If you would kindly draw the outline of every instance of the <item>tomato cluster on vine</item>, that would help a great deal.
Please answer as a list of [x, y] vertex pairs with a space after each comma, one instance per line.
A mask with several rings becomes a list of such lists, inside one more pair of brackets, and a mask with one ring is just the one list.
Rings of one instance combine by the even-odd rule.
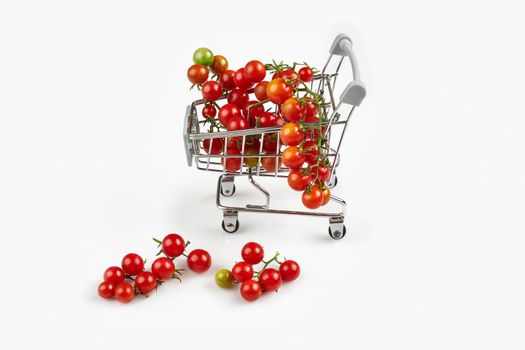
[[187, 265], [192, 271], [200, 273], [209, 270], [212, 262], [210, 254], [206, 251], [202, 249], [198, 249], [192, 250], [189, 254], [185, 254], [186, 249], [190, 242], [185, 240], [178, 234], [174, 233], [170, 233], [161, 240], [153, 239], [161, 250], [156, 255], [164, 255], [155, 259], [152, 264], [149, 271], [145, 269], [146, 260], [136, 253], [130, 253], [124, 256], [121, 262], [121, 266], [112, 266], [106, 269], [103, 275], [103, 282], [99, 284], [98, 289], [99, 296], [105, 299], [109, 299], [113, 298], [122, 303], [128, 303], [133, 300], [135, 296], [141, 294], [146, 296], [167, 280], [174, 279], [181, 281], [181, 272], [185, 269], [176, 269], [174, 261], [177, 257], [184, 256], [187, 261]]
[[[298, 278], [300, 274], [300, 268], [298, 263], [292, 260], [278, 261], [280, 255], [277, 251], [272, 258], [266, 261], [264, 260], [264, 249], [259, 243], [253, 242], [249, 242], [243, 246], [241, 253], [243, 260], [234, 264], [231, 270], [226, 269], [222, 269], [216, 272], [215, 278], [216, 284], [223, 288], [230, 288], [236, 284], [240, 284], [240, 294], [246, 300], [251, 302], [256, 300], [265, 292], [277, 291], [281, 287], [282, 283], [292, 281]], [[254, 265], [263, 264], [262, 268], [256, 272], [254, 269]], [[274, 262], [278, 264], [278, 268], [273, 268], [268, 266]]]
[[[326, 134], [323, 96], [309, 88], [308, 83], [314, 79], [316, 70], [305, 63], [289, 65], [275, 62], [264, 64], [257, 60], [250, 61], [237, 70], [231, 70], [227, 59], [221, 55], [215, 55], [208, 48], [198, 48], [193, 55], [194, 63], [188, 70], [187, 74], [189, 81], [200, 89], [205, 103], [201, 114], [210, 125], [208, 132], [245, 130], [252, 128], [282, 127], [280, 133], [267, 133], [263, 138], [260, 134], [247, 136], [243, 145], [240, 137], [230, 137], [227, 142], [222, 138], [204, 139], [202, 145], [204, 152], [214, 155], [223, 154], [229, 156], [221, 158], [222, 165], [229, 172], [239, 171], [241, 167], [254, 168], [260, 166], [267, 172], [277, 172], [283, 165], [290, 169], [287, 182], [293, 190], [302, 191], [302, 202], [307, 208], [315, 209], [329, 202], [331, 195], [326, 183], [329, 179], [331, 170], [326, 143]], [[224, 97], [227, 103], [220, 106], [217, 101]]]

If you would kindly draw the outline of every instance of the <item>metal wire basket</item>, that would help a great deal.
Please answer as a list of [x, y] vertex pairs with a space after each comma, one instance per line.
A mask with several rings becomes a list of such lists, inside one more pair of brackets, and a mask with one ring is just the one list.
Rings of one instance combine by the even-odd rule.
[[[276, 138], [276, 149], [280, 150], [280, 140], [278, 136], [281, 127], [254, 128], [234, 131], [208, 132], [203, 130], [204, 118], [198, 118], [206, 100], [197, 100], [187, 107], [184, 122], [183, 135], [188, 167], [194, 163], [199, 170], [221, 173], [218, 178], [216, 198], [216, 205], [223, 213], [222, 227], [227, 232], [232, 233], [237, 231], [239, 227], [238, 213], [243, 212], [278, 214], [286, 214], [325, 217], [329, 219], [329, 235], [335, 239], [342, 239], [346, 233], [344, 222], [347, 210], [347, 203], [342, 199], [332, 195], [330, 200], [340, 206], [340, 212], [326, 212], [319, 210], [289, 210], [270, 208], [270, 193], [257, 182], [254, 177], [271, 177], [278, 178], [287, 177], [290, 170], [280, 164], [280, 153], [270, 154], [263, 152], [263, 141], [268, 137]], [[330, 49], [330, 55], [322, 71], [314, 76], [310, 88], [323, 97], [322, 112], [326, 117], [322, 123], [322, 128], [326, 141], [323, 146], [330, 163], [330, 178], [327, 183], [330, 189], [337, 185], [336, 169], [340, 161], [341, 142], [347, 130], [351, 116], [366, 96], [366, 87], [362, 82], [351, 39], [344, 34], [340, 34], [335, 39]], [[243, 206], [227, 206], [221, 200], [222, 196], [231, 197], [235, 192], [235, 177], [246, 176], [251, 184], [265, 196], [265, 204], [247, 204]], [[334, 97], [334, 90], [341, 66], [345, 58], [349, 59], [352, 69], [353, 79], [346, 87], [337, 101]], [[239, 158], [241, 162], [240, 170], [233, 172], [227, 171], [222, 162], [229, 158]], [[224, 152], [220, 154], [211, 154], [212, 139], [224, 139]], [[235, 139], [240, 145], [240, 154], [225, 154], [229, 139]], [[259, 152], [246, 154], [246, 145], [255, 139], [260, 140]], [[275, 162], [274, 171], [268, 171], [260, 165], [263, 158], [268, 158]], [[257, 160], [257, 167], [247, 167], [244, 161], [249, 158]], [[334, 66], [332, 61], [336, 59], [334, 71], [329, 72], [329, 67]], [[209, 144], [209, 149], [204, 148], [205, 139]], [[254, 93], [252, 88], [248, 93]]]

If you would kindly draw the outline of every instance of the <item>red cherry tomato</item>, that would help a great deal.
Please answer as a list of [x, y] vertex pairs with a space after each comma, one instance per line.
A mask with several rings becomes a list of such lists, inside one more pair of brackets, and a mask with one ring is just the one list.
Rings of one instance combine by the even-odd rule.
[[291, 146], [297, 146], [304, 138], [304, 134], [301, 130], [299, 124], [295, 123], [286, 123], [281, 129], [280, 134], [280, 138], [282, 142], [286, 145]]
[[259, 103], [256, 101], [249, 101], [244, 107], [242, 110], [244, 117], [248, 119], [250, 126], [251, 127], [255, 127], [256, 123], [256, 119], [261, 116], [261, 114], [265, 112], [264, 110], [264, 106], [263, 105], [259, 105], [254, 107], [249, 107]]
[[114, 295], [116, 300], [122, 303], [128, 303], [134, 299], [135, 295], [134, 289], [132, 285], [127, 282], [123, 282], [121, 283], [115, 287], [115, 291]]
[[252, 83], [257, 83], [261, 81], [265, 78], [266, 74], [266, 70], [264, 64], [259, 61], [255, 60], [254, 60], [247, 63], [244, 68], [244, 74], [248, 81]]
[[283, 118], [289, 122], [297, 122], [304, 118], [305, 114], [305, 108], [299, 102], [296, 98], [292, 97], [284, 102], [281, 106], [281, 111]]
[[221, 97], [222, 92], [222, 88], [220, 84], [215, 81], [208, 81], [202, 85], [201, 91], [203, 98], [208, 101], [215, 101]]
[[313, 165], [310, 169], [310, 173], [312, 177], [313, 180], [317, 182], [327, 182], [330, 177], [330, 168], [322, 164], [320, 164], [318, 168], [317, 165]]
[[244, 68], [240, 68], [235, 72], [234, 79], [235, 83], [238, 88], [242, 90], [246, 90], [250, 88], [253, 84], [252, 82], [248, 80], [245, 74], [245, 70]]
[[241, 111], [237, 105], [232, 103], [228, 103], [219, 109], [218, 116], [219, 121], [222, 125], [226, 125], [229, 119], [235, 116], [241, 116]]
[[250, 279], [246, 281], [245, 281], [241, 284], [240, 291], [241, 296], [246, 300], [251, 302], [256, 300], [260, 297], [262, 293], [262, 289], [260, 285], [257, 281]]
[[323, 193], [323, 201], [322, 205], [326, 205], [330, 200], [331, 196], [331, 193], [328, 187], [325, 184], [324, 188], [321, 189]]
[[304, 174], [302, 170], [300, 169], [292, 169], [288, 175], [287, 179], [288, 181], [289, 186], [293, 189], [297, 191], [303, 191], [307, 188], [311, 181], [311, 177], [310, 174]]
[[213, 61], [210, 67], [211, 72], [217, 75], [221, 74], [228, 69], [228, 62], [226, 58], [224, 56], [220, 55], [215, 55], [213, 59]]
[[209, 104], [203, 107], [202, 113], [203, 117], [208, 118], [212, 118], [212, 119], [216, 116], [217, 112], [217, 110], [213, 105], [209, 105]]
[[157, 281], [155, 275], [151, 272], [147, 271], [143, 271], [137, 275], [134, 282], [135, 286], [140, 293], [146, 295], [150, 293], [152, 291], [156, 289], [157, 285]]
[[254, 93], [256, 97], [259, 101], [264, 101], [268, 99], [266, 93], [266, 88], [268, 84], [268, 81], [262, 81], [256, 85], [254, 89]]
[[213, 139], [204, 139], [203, 142], [203, 148], [205, 152], [209, 154], [216, 155], [220, 154], [223, 150], [224, 144], [224, 140], [221, 138], [217, 138]]
[[259, 127], [263, 128], [267, 127], [271, 127], [275, 126], [276, 121], [277, 117], [274, 113], [268, 112], [262, 112], [259, 118]]
[[284, 79], [280, 78], [276, 78], [271, 81], [267, 84], [266, 91], [266, 95], [270, 101], [276, 104], [281, 104], [285, 102], [289, 98], [293, 96], [293, 90], [292, 86], [286, 83]]
[[322, 205], [323, 201], [323, 194], [321, 190], [320, 190], [318, 186], [314, 185], [309, 189], [305, 190], [302, 195], [302, 201], [304, 206], [310, 209], [314, 209], [318, 208]]
[[239, 282], [243, 282], [252, 278], [254, 273], [252, 265], [247, 262], [243, 261], [235, 264], [232, 269], [232, 277], [235, 281]]
[[299, 264], [292, 260], [287, 260], [280, 264], [279, 270], [283, 281], [292, 281], [298, 278], [300, 274], [300, 269]]
[[238, 88], [233, 88], [229, 93], [227, 99], [228, 103], [232, 103], [236, 105], [240, 108], [244, 108], [247, 103], [249, 99], [248, 93], [244, 90], [242, 90]]
[[276, 154], [278, 151], [277, 142], [278, 134], [276, 133], [272, 133], [264, 136], [263, 143], [263, 150], [267, 153]]
[[298, 75], [295, 71], [291, 69], [288, 69], [280, 73], [280, 78], [284, 79], [285, 81], [294, 87], [296, 87], [300, 84]]
[[231, 90], [236, 87], [234, 80], [235, 71], [231, 70], [226, 70], [220, 75], [219, 80], [219, 82], [224, 90]]
[[283, 151], [281, 155], [282, 163], [287, 167], [291, 169], [297, 169], [301, 167], [304, 163], [305, 161], [305, 157], [301, 152], [298, 147], [294, 146], [289, 146]]
[[121, 265], [125, 273], [131, 276], [137, 275], [140, 272], [144, 270], [144, 262], [142, 258], [137, 254], [133, 253], [128, 253], [123, 259]]
[[208, 68], [202, 65], [198, 64], [193, 64], [195, 65], [190, 66], [187, 72], [187, 77], [189, 81], [193, 84], [201, 84], [207, 81], [209, 73]]
[[[162, 243], [162, 250], [166, 256], [173, 258], [177, 257], [183, 254], [185, 249], [185, 242], [183, 238], [179, 235], [175, 233], [170, 233], [163, 238]], [[220, 141], [216, 143], [219, 143], [222, 147], [222, 139], [214, 139], [214, 141]]]
[[244, 117], [240, 116], [236, 116], [229, 118], [225, 126], [228, 131], [242, 130], [250, 128], [249, 127], [249, 123]]
[[317, 119], [318, 108], [317, 104], [313, 101], [307, 101], [304, 105], [306, 118], [304, 122], [317, 122], [318, 118]]
[[108, 268], [104, 271], [103, 277], [104, 281], [106, 281], [114, 285], [120, 284], [120, 283], [124, 281], [125, 274], [123, 269], [117, 266], [112, 266]]
[[310, 164], [316, 163], [317, 161], [318, 156], [319, 152], [317, 143], [311, 140], [305, 140], [302, 145], [302, 149], [303, 153], [305, 156], [305, 161], [309, 163]]
[[151, 266], [151, 270], [153, 274], [157, 279], [162, 280], [167, 280], [174, 277], [175, 270], [175, 266], [173, 262], [170, 258], [166, 257], [160, 257], [155, 259]]
[[269, 292], [278, 290], [282, 283], [282, 279], [280, 273], [276, 269], [272, 268], [267, 268], [262, 271], [259, 275], [258, 279], [259, 283], [264, 291]]
[[312, 69], [308, 67], [302, 67], [298, 72], [299, 79], [304, 82], [310, 82], [313, 78], [313, 74], [314, 76]]
[[241, 255], [244, 261], [251, 264], [257, 264], [263, 260], [264, 256], [264, 252], [263, 247], [259, 244], [255, 242], [247, 242], [243, 247], [241, 251]]
[[189, 253], [187, 259], [187, 263], [189, 268], [193, 271], [199, 273], [206, 272], [210, 268], [212, 261], [210, 254], [206, 251], [202, 249], [196, 249]]
[[[261, 158], [261, 164], [266, 171], [270, 173], [272, 173], [281, 168], [282, 164], [282, 162], [281, 157], [277, 156], [278, 157], [265, 157]], [[268, 155], [275, 155], [275, 153], [269, 152], [265, 153]]]
[[99, 296], [105, 299], [109, 299], [113, 297], [115, 293], [115, 285], [111, 283], [108, 281], [104, 281], [98, 285], [98, 292]]

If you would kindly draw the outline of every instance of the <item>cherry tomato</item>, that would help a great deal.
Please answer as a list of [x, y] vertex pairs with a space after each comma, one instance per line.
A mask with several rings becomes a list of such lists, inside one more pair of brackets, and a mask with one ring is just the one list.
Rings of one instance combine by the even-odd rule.
[[253, 84], [253, 83], [248, 80], [245, 74], [245, 68], [241, 68], [236, 71], [235, 70], [234, 80], [237, 87], [242, 90], [246, 90], [250, 88]]
[[276, 154], [278, 151], [277, 142], [278, 134], [276, 133], [272, 133], [264, 136], [263, 143], [263, 150], [267, 153]]
[[299, 264], [292, 260], [286, 260], [279, 266], [279, 271], [281, 275], [283, 281], [292, 281], [298, 278], [300, 274], [300, 269]]
[[266, 70], [264, 64], [259, 61], [255, 60], [254, 60], [247, 63], [244, 68], [244, 74], [248, 81], [252, 83], [257, 83], [261, 81], [265, 78], [266, 74]]
[[317, 118], [316, 117], [318, 112], [318, 108], [317, 104], [313, 101], [307, 101], [304, 105], [306, 118], [305, 121], [308, 122], [315, 122], [319, 119]]
[[202, 113], [203, 117], [212, 119], [216, 116], [217, 112], [217, 110], [215, 107], [215, 106], [208, 104], [203, 107]]
[[147, 271], [143, 271], [137, 275], [134, 282], [135, 286], [140, 293], [146, 295], [150, 293], [152, 291], [157, 287], [157, 281], [155, 275], [151, 272]]
[[[281, 168], [282, 164], [282, 162], [281, 157], [277, 156], [278, 157], [262, 157], [261, 160], [261, 164], [266, 171], [272, 173]], [[275, 155], [275, 153], [268, 153], [268, 152], [265, 154], [270, 155]]]
[[103, 277], [104, 281], [106, 281], [114, 285], [120, 284], [120, 283], [124, 281], [125, 274], [123, 269], [117, 266], [112, 266], [108, 268], [104, 271]]
[[310, 82], [313, 78], [313, 72], [311, 68], [309, 67], [302, 67], [298, 72], [299, 79], [304, 82]]
[[300, 128], [299, 124], [295, 123], [286, 123], [282, 128], [280, 132], [280, 138], [282, 142], [286, 145], [291, 146], [297, 146], [304, 138], [304, 133]]
[[130, 283], [126, 282], [121, 283], [115, 287], [115, 291], [114, 295], [116, 300], [122, 303], [128, 303], [132, 300], [133, 300], [135, 296], [135, 292], [133, 287]]
[[245, 281], [241, 284], [240, 291], [242, 297], [246, 300], [251, 302], [256, 300], [260, 297], [262, 293], [262, 289], [260, 285], [257, 281], [250, 279], [246, 281]]
[[227, 146], [227, 150], [234, 150], [239, 151], [241, 150], [242, 142], [242, 138], [238, 137], [232, 137], [228, 138]]
[[190, 66], [187, 72], [187, 77], [189, 81], [193, 84], [201, 84], [207, 81], [209, 73], [208, 68], [202, 65], [198, 64], [193, 64], [195, 65]]
[[289, 146], [283, 151], [281, 155], [282, 163], [287, 167], [291, 169], [297, 169], [301, 167], [304, 163], [305, 161], [305, 157], [301, 152], [298, 147], [294, 146]]
[[301, 120], [305, 115], [305, 108], [299, 102], [296, 98], [292, 97], [284, 102], [281, 106], [281, 111], [283, 118], [289, 122], [297, 122]]
[[304, 206], [310, 209], [314, 209], [318, 208], [322, 205], [323, 201], [323, 194], [321, 190], [320, 190], [318, 186], [314, 185], [309, 189], [307, 189], [303, 192], [302, 197], [302, 201]]
[[219, 80], [219, 82], [225, 91], [226, 90], [231, 90], [235, 88], [235, 84], [234, 79], [235, 71], [231, 70], [226, 70], [220, 75]]
[[288, 69], [280, 73], [280, 78], [284, 79], [285, 81], [294, 87], [296, 87], [300, 84], [298, 75], [295, 71], [291, 69]]
[[260, 147], [260, 135], [247, 135], [245, 141], [245, 149], [254, 149], [258, 151], [259, 151]]
[[215, 101], [221, 97], [222, 92], [222, 88], [220, 84], [215, 81], [208, 81], [202, 85], [201, 91], [203, 98], [208, 101]]
[[210, 67], [211, 72], [217, 75], [221, 74], [228, 69], [228, 62], [226, 58], [224, 56], [220, 55], [215, 55], [213, 59], [213, 61]]
[[268, 84], [268, 81], [261, 81], [256, 85], [254, 89], [254, 93], [256, 97], [259, 101], [264, 101], [268, 99], [266, 93], [266, 88]]
[[194, 51], [193, 58], [194, 63], [203, 65], [204, 66], [210, 66], [214, 60], [214, 56], [211, 50], [207, 48], [201, 47]]
[[222, 269], [218, 271], [217, 271], [215, 275], [215, 280], [216, 284], [222, 288], [231, 288], [233, 285], [233, 279], [231, 275], [231, 271], [227, 269]]
[[[179, 235], [175, 233], [170, 233], [163, 238], [162, 243], [162, 250], [166, 256], [173, 258], [177, 257], [183, 254], [185, 249], [185, 242], [183, 238]], [[222, 145], [221, 139], [214, 139], [214, 141], [219, 141], [218, 144]]]
[[275, 126], [276, 121], [277, 117], [274, 113], [268, 112], [262, 112], [259, 118], [259, 127], [263, 128], [267, 127], [271, 127]]
[[162, 280], [166, 280], [174, 277], [175, 270], [175, 266], [173, 262], [170, 258], [166, 257], [159, 257], [153, 261], [151, 266], [151, 270], [153, 274], [157, 279]]
[[232, 131], [239, 130], [248, 129], [249, 127], [249, 123], [244, 117], [240, 116], [235, 116], [230, 118], [229, 118], [225, 126], [228, 131]]
[[280, 273], [276, 269], [272, 268], [265, 268], [259, 275], [258, 279], [259, 283], [264, 291], [269, 292], [278, 290], [282, 283], [282, 279]]
[[313, 165], [310, 169], [310, 173], [312, 177], [313, 180], [319, 182], [326, 182], [330, 177], [330, 168], [322, 164], [320, 164], [318, 168], [317, 165]]
[[193, 271], [199, 273], [206, 272], [210, 267], [212, 263], [212, 259], [209, 253], [202, 249], [196, 249], [189, 253], [187, 259], [187, 263], [189, 268]]
[[98, 292], [99, 296], [105, 299], [109, 299], [113, 297], [115, 293], [115, 285], [111, 283], [108, 281], [104, 281], [98, 285]]
[[220, 154], [223, 150], [224, 144], [224, 142], [222, 138], [217, 138], [213, 139], [204, 139], [203, 142], [203, 148], [205, 152], [212, 155], [216, 155]]
[[244, 261], [251, 264], [257, 264], [263, 260], [264, 256], [264, 252], [263, 247], [259, 244], [255, 242], [247, 242], [243, 247], [241, 251], [241, 254]]
[[261, 114], [265, 112], [264, 110], [264, 106], [263, 105], [259, 105], [254, 107], [249, 107], [259, 103], [256, 101], [249, 101], [244, 107], [242, 110], [244, 116], [248, 119], [250, 126], [251, 127], [255, 127], [256, 123], [256, 119], [261, 116]]
[[323, 193], [323, 201], [322, 205], [326, 205], [330, 200], [331, 196], [331, 193], [329, 189], [325, 184], [321, 189]]
[[219, 109], [218, 116], [219, 121], [222, 125], [226, 125], [229, 119], [235, 116], [241, 116], [241, 111], [239, 107], [235, 104], [232, 103], [228, 103]]
[[128, 253], [123, 259], [121, 265], [125, 273], [131, 276], [137, 275], [140, 272], [144, 270], [144, 262], [142, 258], [137, 254], [133, 253]]
[[277, 117], [275, 121], [275, 125], [278, 126], [282, 126], [286, 123], [283, 118], [279, 117]]
[[272, 80], [274, 79], [281, 78], [282, 72], [280, 71], [275, 71], [273, 75], [272, 76]]
[[243, 282], [252, 278], [254, 273], [253, 267], [250, 263], [243, 261], [242, 261], [235, 264], [232, 269], [232, 277], [235, 281], [239, 282]]
[[274, 79], [267, 84], [266, 91], [267, 96], [270, 101], [276, 104], [281, 104], [285, 102], [289, 98], [293, 96], [293, 89], [290, 85], [286, 83], [284, 79], [280, 78], [276, 78], [278, 79]]
[[[258, 157], [256, 156], [252, 157], [245, 157], [244, 160], [244, 164], [249, 168], [253, 168], [257, 167], [258, 161]], [[245, 154], [246, 156], [251, 155], [258, 155], [259, 151], [258, 149], [253, 148], [249, 148], [245, 150]]]
[[249, 99], [249, 97], [246, 91], [238, 88], [235, 88], [229, 92], [227, 99], [228, 103], [232, 103], [236, 105], [240, 108], [244, 108], [247, 103]]
[[311, 140], [305, 140], [302, 145], [302, 149], [303, 153], [305, 156], [305, 161], [309, 163], [310, 164], [316, 163], [317, 161], [318, 156], [319, 152], [318, 148], [317, 143]]
[[289, 186], [293, 189], [297, 191], [303, 191], [307, 188], [311, 181], [311, 177], [309, 173], [304, 174], [302, 169], [292, 169], [288, 175], [287, 179], [288, 181]]

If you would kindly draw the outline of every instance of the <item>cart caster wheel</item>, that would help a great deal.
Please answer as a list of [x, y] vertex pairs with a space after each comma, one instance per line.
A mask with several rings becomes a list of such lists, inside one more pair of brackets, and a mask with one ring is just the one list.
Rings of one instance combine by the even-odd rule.
[[235, 193], [236, 189], [234, 183], [230, 190], [230, 188], [225, 188], [221, 187], [221, 194], [226, 197], [230, 197], [231, 196]]
[[336, 187], [336, 186], [338, 182], [337, 176], [334, 175], [334, 176], [331, 180], [327, 185], [328, 188], [331, 189], [335, 187]]
[[335, 229], [333, 232], [331, 227], [329, 227], [329, 234], [331, 238], [335, 240], [339, 240], [343, 238], [346, 234], [346, 226], [343, 225], [343, 227], [342, 231], [338, 229]]
[[235, 224], [225, 224], [225, 222], [223, 219], [222, 223], [222, 227], [225, 232], [230, 233], [235, 233], [238, 229], [240, 225], [239, 222], [239, 220], [236, 220]]

